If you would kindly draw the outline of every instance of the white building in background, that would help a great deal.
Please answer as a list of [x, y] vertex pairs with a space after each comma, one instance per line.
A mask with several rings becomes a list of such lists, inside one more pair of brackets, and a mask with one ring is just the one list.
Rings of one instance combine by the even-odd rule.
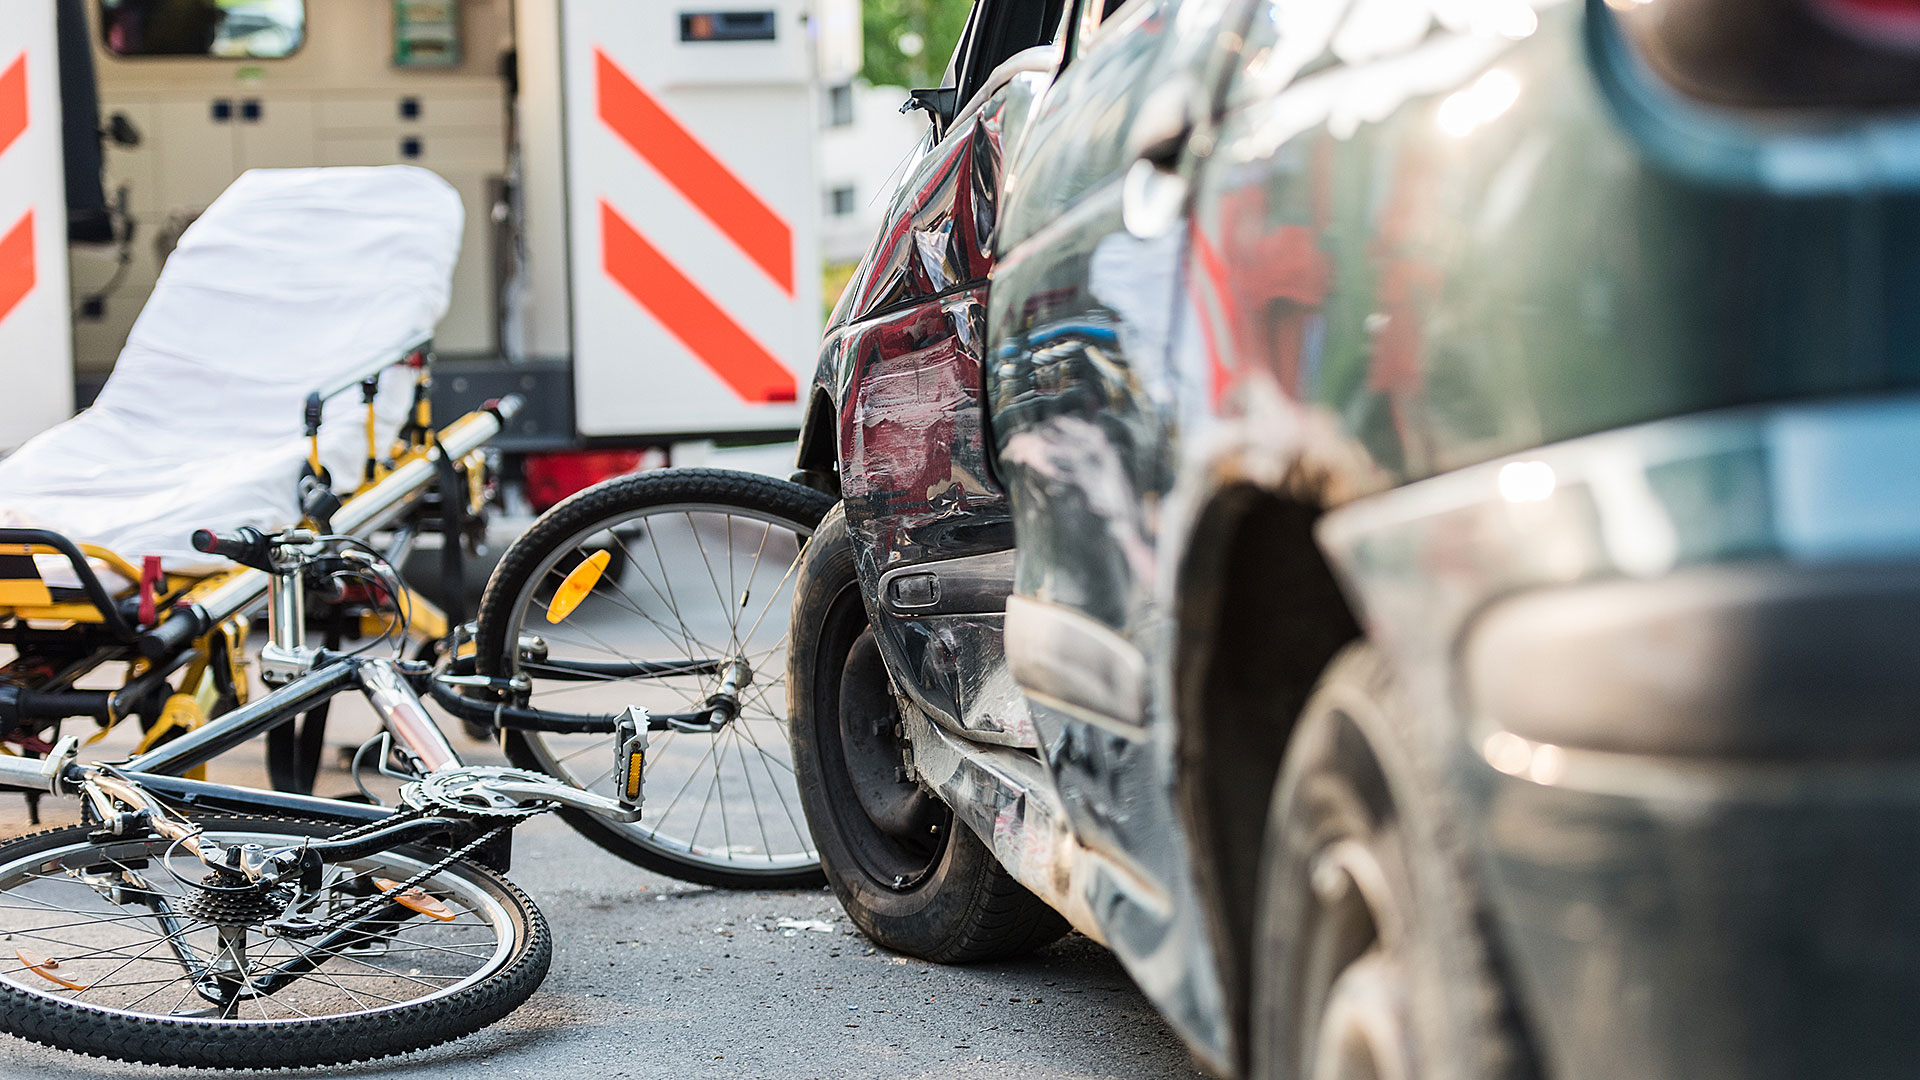
[[928, 123], [925, 112], [899, 113], [900, 105], [907, 100], [907, 91], [898, 87], [871, 86], [859, 81], [821, 88], [817, 175], [820, 180], [820, 226], [817, 232], [821, 257], [828, 266], [858, 262], [882, 223], [889, 195], [913, 147], [926, 134]]

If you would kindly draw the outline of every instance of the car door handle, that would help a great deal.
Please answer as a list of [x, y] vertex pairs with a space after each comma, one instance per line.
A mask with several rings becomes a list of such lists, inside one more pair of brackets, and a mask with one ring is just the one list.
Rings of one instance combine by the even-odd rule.
[[1140, 240], [1153, 240], [1165, 234], [1182, 219], [1189, 187], [1180, 167], [1195, 133], [1194, 117], [1201, 98], [1197, 84], [1185, 76], [1177, 76], [1150, 92], [1142, 102], [1127, 133], [1133, 158], [1123, 178], [1121, 194], [1122, 222], [1127, 231]]
[[1141, 104], [1129, 132], [1129, 144], [1136, 160], [1145, 162], [1162, 171], [1174, 172], [1194, 130], [1193, 116], [1198, 89], [1190, 78], [1178, 77], [1152, 91]]

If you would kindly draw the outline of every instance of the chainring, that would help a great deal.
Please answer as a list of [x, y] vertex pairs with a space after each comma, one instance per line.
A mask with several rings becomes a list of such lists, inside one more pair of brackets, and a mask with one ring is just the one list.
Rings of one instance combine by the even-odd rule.
[[420, 780], [408, 783], [400, 795], [409, 806], [428, 811], [443, 810], [474, 817], [513, 818], [525, 817], [545, 809], [545, 805], [525, 805], [492, 790], [489, 785], [500, 780], [551, 784], [554, 778], [545, 774], [516, 768], [488, 766], [463, 766], [437, 772]]

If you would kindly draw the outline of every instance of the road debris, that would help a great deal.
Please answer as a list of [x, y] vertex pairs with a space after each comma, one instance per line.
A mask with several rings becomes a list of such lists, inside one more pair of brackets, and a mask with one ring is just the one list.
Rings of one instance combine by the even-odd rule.
[[832, 933], [834, 929], [833, 925], [828, 921], [816, 919], [805, 919], [781, 918], [775, 924], [775, 928], [783, 930], [783, 936], [792, 937], [802, 930], [824, 933]]

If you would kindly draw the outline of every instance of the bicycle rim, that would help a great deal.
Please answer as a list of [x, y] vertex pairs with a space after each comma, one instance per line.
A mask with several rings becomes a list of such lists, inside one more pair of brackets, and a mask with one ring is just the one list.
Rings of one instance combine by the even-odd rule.
[[[360, 921], [346, 939], [300, 939], [261, 932], [272, 899], [254, 913], [236, 915], [238, 900], [205, 888], [206, 867], [162, 838], [93, 841], [76, 829], [74, 841], [0, 859], [0, 988], [126, 1019], [214, 1021], [221, 1028], [273, 1027], [293, 1022], [339, 1021], [426, 1006], [458, 995], [502, 972], [518, 954], [522, 930], [500, 895], [455, 865], [424, 882], [414, 901], [437, 915], [405, 911]], [[431, 865], [420, 858], [389, 852], [328, 867], [322, 885], [294, 913], [324, 917], [372, 895], [379, 881], [402, 882]], [[258, 843], [271, 849], [314, 838], [310, 830], [280, 832], [252, 825], [206, 831], [222, 845]], [[276, 974], [309, 968], [268, 993]], [[225, 979], [207, 977], [212, 969], [225, 971]]]
[[[512, 604], [511, 617], [516, 636], [538, 638], [551, 660], [746, 660], [754, 674], [741, 699], [741, 715], [715, 733], [657, 732], [651, 736], [644, 773], [646, 817], [635, 823], [597, 823], [609, 833], [720, 884], [749, 884], [757, 878], [785, 878], [817, 869], [818, 858], [801, 809], [792, 768], [785, 697], [787, 618], [801, 545], [812, 529], [778, 514], [719, 502], [679, 501], [610, 515], [572, 534], [541, 558]], [[698, 712], [721, 682], [712, 672], [662, 677], [558, 681], [533, 675], [531, 705], [563, 711], [615, 713], [636, 704], [654, 713]], [[612, 736], [523, 732], [525, 743], [540, 768], [584, 789], [613, 794]], [[600, 550], [610, 554], [609, 566], [578, 606], [558, 625], [547, 621], [548, 602], [571, 568]]]

